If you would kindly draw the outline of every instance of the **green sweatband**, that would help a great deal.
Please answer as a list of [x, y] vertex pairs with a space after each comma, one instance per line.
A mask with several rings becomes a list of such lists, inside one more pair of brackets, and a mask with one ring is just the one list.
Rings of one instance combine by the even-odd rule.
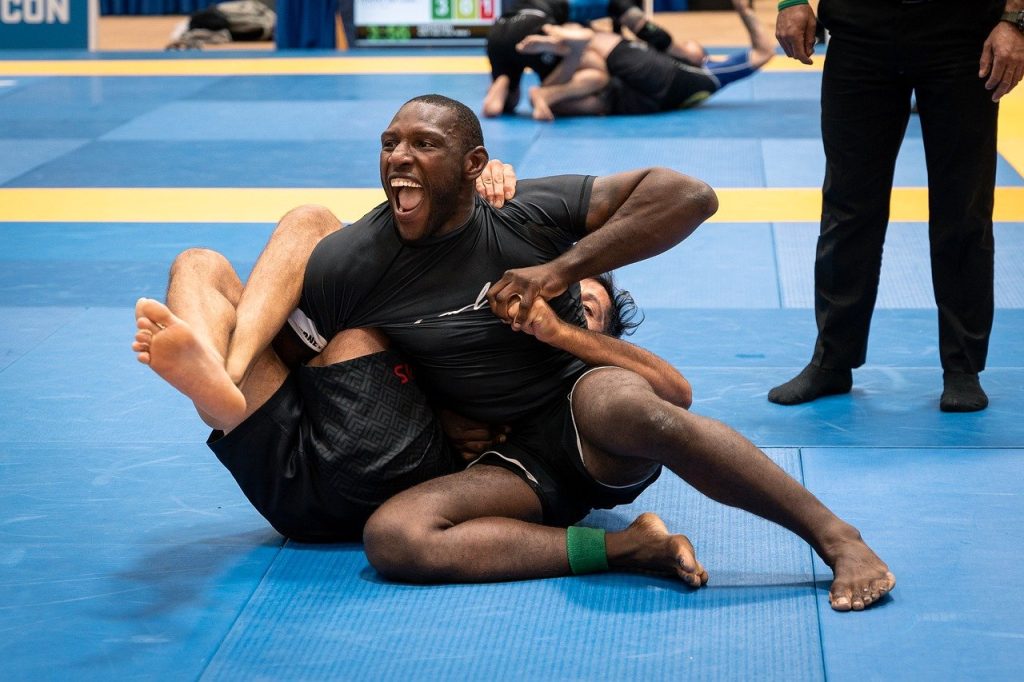
[[574, 526], [569, 526], [567, 530], [566, 546], [570, 568], [573, 574], [577, 575], [609, 570], [605, 539], [605, 529]]
[[804, 5], [809, 4], [808, 0], [781, 0], [778, 4], [778, 10], [781, 11], [787, 8], [798, 5]]

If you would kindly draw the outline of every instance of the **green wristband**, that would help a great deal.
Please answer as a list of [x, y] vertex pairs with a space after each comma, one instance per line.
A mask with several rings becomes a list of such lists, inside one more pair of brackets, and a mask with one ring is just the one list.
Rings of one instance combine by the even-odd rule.
[[566, 543], [568, 558], [571, 571], [576, 575], [609, 570], [605, 539], [605, 529], [571, 526], [567, 529]]
[[804, 5], [809, 4], [808, 0], [781, 0], [778, 4], [778, 10], [781, 11], [790, 7], [798, 5]]

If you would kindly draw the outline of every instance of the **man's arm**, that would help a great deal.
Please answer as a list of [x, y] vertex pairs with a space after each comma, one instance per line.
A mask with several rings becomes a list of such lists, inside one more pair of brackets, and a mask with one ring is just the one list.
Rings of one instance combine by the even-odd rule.
[[493, 312], [518, 330], [512, 316], [508, 314], [509, 305], [518, 300], [527, 311], [537, 297], [547, 300], [564, 292], [570, 284], [664, 252], [687, 237], [702, 223], [717, 211], [718, 201], [713, 189], [702, 181], [665, 168], [650, 168], [600, 177], [594, 181], [586, 221], [587, 234], [562, 255], [545, 264], [507, 271], [488, 292], [488, 299]]
[[512, 313], [523, 317], [518, 327], [543, 342], [572, 354], [590, 366], [615, 366], [632, 371], [646, 379], [659, 397], [688, 410], [692, 402], [692, 391], [689, 382], [667, 361], [648, 351], [630, 343], [599, 332], [577, 327], [559, 318], [544, 299], [537, 298], [528, 313], [524, 313], [514, 304]]

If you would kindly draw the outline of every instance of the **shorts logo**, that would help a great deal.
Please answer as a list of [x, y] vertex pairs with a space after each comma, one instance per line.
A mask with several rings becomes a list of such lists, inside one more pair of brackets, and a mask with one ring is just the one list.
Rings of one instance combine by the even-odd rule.
[[406, 363], [401, 363], [393, 366], [393, 372], [395, 376], [399, 378], [401, 384], [407, 384], [413, 380], [413, 374], [411, 366]]

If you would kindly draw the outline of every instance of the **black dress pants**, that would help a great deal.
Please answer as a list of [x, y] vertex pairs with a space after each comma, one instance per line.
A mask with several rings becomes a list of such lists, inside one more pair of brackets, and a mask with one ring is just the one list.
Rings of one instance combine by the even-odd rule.
[[933, 287], [938, 310], [940, 356], [944, 370], [974, 373], [984, 370], [993, 315], [994, 251], [992, 217], [995, 178], [997, 109], [977, 72], [986, 32], [968, 28], [930, 3], [890, 3], [887, 15], [862, 32], [848, 26], [832, 37], [826, 56], [821, 97], [821, 121], [826, 160], [821, 224], [815, 266], [815, 305], [818, 336], [811, 364], [830, 369], [854, 368], [864, 364], [871, 316], [876, 300], [895, 164], [910, 114], [911, 93], [916, 94], [926, 156], [929, 192], [929, 232]]

